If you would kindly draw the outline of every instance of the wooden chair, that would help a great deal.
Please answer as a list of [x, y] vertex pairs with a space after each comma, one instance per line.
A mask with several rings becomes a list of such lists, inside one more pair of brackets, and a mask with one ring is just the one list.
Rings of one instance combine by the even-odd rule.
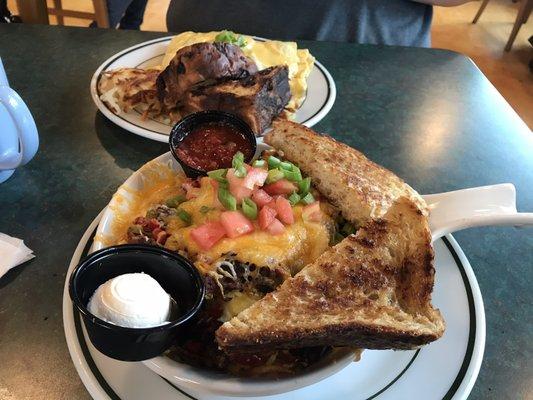
[[31, 23], [49, 23], [48, 15], [53, 15], [57, 17], [58, 25], [64, 25], [64, 17], [71, 17], [85, 19], [92, 21], [96, 21], [98, 27], [105, 28], [109, 28], [109, 21], [106, 2], [105, 0], [93, 0], [94, 13], [63, 9], [62, 4], [62, 0], [53, 0], [53, 7], [47, 8], [47, 4], [46, 0], [18, 0], [17, 4], [19, 12], [24, 22]]
[[[522, 24], [525, 24], [528, 20], [530, 14], [531, 14], [533, 6], [533, 0], [521, 0], [521, 4], [514, 25], [507, 43], [505, 47], [505, 51], [510, 51], [516, 37]], [[479, 19], [486, 7], [490, 0], [483, 0], [481, 5], [477, 13], [472, 22], [475, 24]]]

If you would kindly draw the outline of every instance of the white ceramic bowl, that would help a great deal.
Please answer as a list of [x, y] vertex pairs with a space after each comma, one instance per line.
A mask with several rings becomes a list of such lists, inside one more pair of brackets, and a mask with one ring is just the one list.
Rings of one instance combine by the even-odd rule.
[[251, 397], [273, 395], [292, 391], [318, 382], [336, 373], [354, 361], [355, 354], [349, 350], [324, 359], [315, 365], [296, 375], [278, 379], [272, 378], [253, 378], [237, 377], [226, 374], [190, 366], [186, 364], [177, 362], [165, 356], [160, 356], [143, 362], [148, 368], [177, 386], [187, 391], [206, 393], [217, 395], [244, 397]]
[[[240, 378], [195, 367], [161, 356], [143, 362], [146, 366], [175, 385], [185, 390], [218, 395], [250, 397], [265, 395], [272, 395], [290, 391], [313, 384], [334, 374], [350, 364], [355, 356], [355, 352], [347, 351], [325, 359], [320, 363], [296, 376], [278, 379], [260, 379]], [[431, 210], [430, 223], [434, 239], [450, 232], [468, 227], [492, 224], [497, 225], [533, 225], [533, 214], [517, 213], [514, 187], [510, 183], [434, 195], [424, 196]], [[125, 217], [132, 205], [136, 191], [149, 188], [153, 181], [153, 177], [170, 169], [177, 172], [182, 169], [168, 152], [146, 164], [130, 176], [114, 195], [104, 212], [93, 243], [92, 250], [97, 250], [116, 243], [115, 235], [117, 224], [130, 220]], [[258, 143], [258, 153], [267, 146]]]

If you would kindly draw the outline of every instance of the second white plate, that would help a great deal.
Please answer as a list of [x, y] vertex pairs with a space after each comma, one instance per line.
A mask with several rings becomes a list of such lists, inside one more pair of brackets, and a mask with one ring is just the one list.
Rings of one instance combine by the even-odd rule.
[[[104, 103], [100, 99], [97, 89], [98, 83], [102, 72], [123, 67], [130, 67], [147, 68], [160, 64], [172, 36], [168, 36], [141, 43], [124, 50], [114, 55], [104, 62], [95, 72], [90, 83], [90, 90], [93, 100], [100, 111], [109, 119], [117, 125], [137, 135], [161, 142], [168, 142], [168, 136], [172, 126], [150, 119], [142, 119], [141, 114], [134, 110], [127, 113], [122, 112], [117, 115]], [[295, 114], [295, 122], [301, 123], [309, 127], [313, 126], [326, 116], [333, 105], [336, 97], [336, 88], [333, 78], [324, 66], [320, 62], [316, 61], [308, 79], [308, 87], [306, 99]]]

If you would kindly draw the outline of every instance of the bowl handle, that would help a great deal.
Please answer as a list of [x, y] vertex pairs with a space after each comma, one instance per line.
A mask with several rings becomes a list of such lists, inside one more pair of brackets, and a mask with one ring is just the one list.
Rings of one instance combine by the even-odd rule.
[[516, 190], [512, 183], [501, 184], [471, 188], [443, 193], [427, 195], [423, 196], [430, 210], [430, 226], [433, 238], [435, 240], [449, 233], [471, 227], [494, 225], [525, 226], [533, 226], [533, 213], [518, 213], [516, 207]]

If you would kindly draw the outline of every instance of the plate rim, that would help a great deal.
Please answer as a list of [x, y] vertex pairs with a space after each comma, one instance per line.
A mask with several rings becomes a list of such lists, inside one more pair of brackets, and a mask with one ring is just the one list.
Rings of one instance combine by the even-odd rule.
[[[124, 119], [110, 110], [100, 98], [98, 94], [97, 86], [101, 73], [110, 64], [126, 54], [139, 48], [162, 42], [169, 41], [176, 35], [169, 35], [136, 44], [118, 52], [111, 56], [101, 63], [92, 76], [89, 85], [91, 97], [98, 110], [109, 120], [121, 128], [134, 134], [153, 140], [161, 142], [168, 142], [168, 135], [163, 134], [149, 130]], [[326, 116], [332, 108], [335, 101], [337, 92], [335, 82], [331, 74], [322, 63], [315, 59], [314, 65], [324, 77], [327, 84], [328, 90], [326, 100], [317, 112], [301, 123], [308, 127], [312, 127]], [[254, 39], [261, 40], [269, 40], [264, 38], [253, 36]]]
[[[486, 335], [485, 312], [481, 292], [474, 272], [464, 252], [452, 235], [448, 234], [441, 239], [452, 256], [460, 272], [467, 295], [469, 307], [470, 321], [468, 344], [460, 370], [451, 385], [443, 400], [466, 400], [471, 391], [479, 373], [482, 362], [485, 346]], [[68, 293], [69, 276], [84, 252], [88, 251], [91, 244], [91, 240], [106, 209], [104, 208], [91, 223], [80, 240], [72, 256], [66, 275], [63, 296], [63, 326], [69, 352], [77, 372], [86, 388], [92, 397], [96, 399], [120, 399], [102, 376], [96, 377], [92, 368], [100, 373], [93, 360], [87, 360], [79, 340], [75, 324], [76, 314]], [[159, 377], [189, 399], [197, 400], [197, 398], [180, 389], [164, 378]], [[385, 387], [367, 400], [375, 398], [392, 386], [397, 381], [398, 377]], [[472, 335], [472, 323], [474, 328], [474, 332]], [[475, 314], [472, 319], [472, 310]]]

